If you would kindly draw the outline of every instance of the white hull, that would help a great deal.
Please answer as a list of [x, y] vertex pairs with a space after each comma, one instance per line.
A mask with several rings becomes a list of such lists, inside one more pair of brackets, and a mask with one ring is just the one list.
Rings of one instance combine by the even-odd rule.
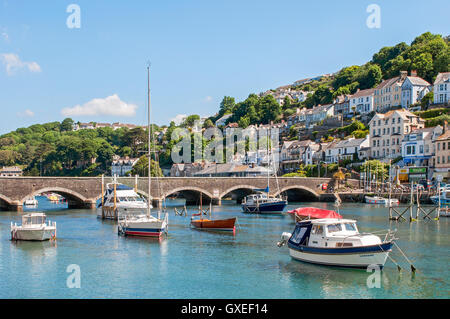
[[377, 265], [384, 266], [389, 252], [378, 252], [346, 254], [326, 254], [308, 253], [302, 252], [289, 248], [290, 256], [295, 259], [306, 262], [325, 265], [339, 266], [346, 267], [365, 268], [369, 265]]
[[127, 219], [129, 218], [121, 219], [119, 222], [119, 233], [122, 233], [126, 235], [138, 236], [149, 237], [157, 237], [161, 236], [163, 232], [167, 232], [168, 222], [168, 216], [167, 213], [163, 219], [159, 219], [151, 216], [149, 217], [142, 217]]
[[376, 204], [385, 205], [389, 205], [389, 201], [392, 205], [397, 205], [399, 204], [399, 200], [397, 199], [391, 199], [389, 200], [388, 198], [376, 197], [365, 196], [365, 202], [368, 204]]
[[46, 226], [46, 227], [39, 229], [35, 229], [17, 228], [14, 230], [12, 230], [12, 239], [15, 240], [42, 241], [48, 240], [52, 238], [57, 228], [53, 227]]

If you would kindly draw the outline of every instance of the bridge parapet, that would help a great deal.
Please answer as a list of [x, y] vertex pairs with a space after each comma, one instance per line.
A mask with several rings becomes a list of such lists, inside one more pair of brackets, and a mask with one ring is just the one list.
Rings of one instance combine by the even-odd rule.
[[[94, 208], [97, 200], [101, 195], [101, 177], [0, 177], [0, 203], [12, 210], [20, 210], [26, 198], [45, 192], [53, 192], [61, 195], [68, 199], [70, 207], [85, 207]], [[180, 192], [184, 194], [187, 199], [191, 198], [196, 199], [201, 192], [206, 202], [210, 200], [219, 204], [223, 197], [243, 190], [248, 193], [255, 189], [262, 189], [267, 187], [267, 178], [254, 177], [165, 177], [163, 178], [152, 178], [152, 184], [151, 197], [153, 201], [159, 202], [165, 198]], [[277, 195], [281, 193], [294, 191], [303, 192], [317, 199], [326, 192], [319, 186], [324, 183], [334, 184], [329, 178], [309, 178], [293, 177], [285, 178], [269, 178], [269, 185], [271, 194]], [[146, 196], [148, 191], [148, 179], [144, 177], [137, 177], [137, 184], [138, 192]], [[134, 187], [136, 181], [135, 177], [122, 177], [117, 180], [126, 185]], [[112, 177], [105, 177], [105, 183], [112, 183]], [[355, 185], [359, 181], [349, 181]]]

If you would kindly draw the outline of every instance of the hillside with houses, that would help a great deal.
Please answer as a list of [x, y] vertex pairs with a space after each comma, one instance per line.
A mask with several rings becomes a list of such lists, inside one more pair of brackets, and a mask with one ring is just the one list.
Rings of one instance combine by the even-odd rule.
[[[271, 173], [287, 176], [330, 176], [343, 170], [356, 176], [363, 162], [394, 163], [399, 167], [416, 166], [427, 167], [427, 178], [449, 177], [450, 159], [447, 124], [450, 117], [450, 55], [449, 38], [427, 32], [417, 37], [411, 44], [401, 43], [391, 47], [385, 47], [373, 55], [372, 60], [363, 65], [346, 67], [336, 72], [299, 80], [287, 85], [248, 96], [244, 101], [237, 102], [233, 97], [225, 95], [215, 116], [204, 118], [194, 114], [187, 117], [177, 126], [174, 122], [162, 126], [152, 125], [153, 147], [152, 174], [171, 176], [264, 176]], [[116, 123], [74, 122], [71, 118], [60, 122], [37, 124], [0, 136], [0, 167], [4, 167], [3, 171], [27, 175], [90, 176], [102, 174], [143, 175], [148, 174], [148, 160], [143, 154], [148, 148], [147, 128], [131, 124]], [[193, 148], [196, 138], [205, 148], [211, 141], [201, 136], [206, 129], [214, 127], [225, 130], [236, 128], [263, 130], [277, 130], [279, 137], [275, 151], [279, 154], [279, 165], [275, 171], [271, 166], [267, 149], [250, 150], [247, 144], [245, 154], [237, 154], [224, 163], [197, 161], [192, 151], [192, 163], [173, 163], [171, 153], [180, 138], [173, 138], [172, 134], [178, 127], [190, 131]], [[224, 153], [227, 145], [223, 140]]]

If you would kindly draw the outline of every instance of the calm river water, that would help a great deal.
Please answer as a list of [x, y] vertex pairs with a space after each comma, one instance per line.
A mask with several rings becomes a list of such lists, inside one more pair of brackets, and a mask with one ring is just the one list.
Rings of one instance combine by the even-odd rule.
[[[386, 208], [370, 206], [363, 204], [342, 204], [340, 211], [345, 217], [357, 219], [360, 231], [366, 232], [397, 228], [398, 244], [406, 253], [418, 270], [415, 276], [411, 275], [407, 264], [395, 248], [391, 256], [404, 267], [400, 274], [389, 260], [382, 273], [380, 288], [368, 288], [366, 284], [369, 274], [364, 270], [354, 270], [313, 265], [291, 260], [286, 247], [278, 248], [276, 244], [282, 232], [292, 232], [295, 225], [290, 216], [259, 216], [243, 214], [237, 204], [229, 203], [214, 207], [214, 215], [223, 217], [238, 216], [239, 229], [236, 234], [204, 232], [190, 229], [188, 217], [174, 216], [173, 207], [183, 202], [169, 202], [169, 236], [161, 241], [118, 236], [114, 222], [97, 220], [95, 210], [66, 210], [63, 205], [53, 204], [40, 197], [38, 210], [45, 210], [49, 219], [57, 222], [59, 239], [55, 242], [10, 242], [10, 221], [20, 222], [21, 213], [0, 212], [0, 298], [283, 298], [450, 298], [450, 235], [450, 219], [442, 217], [439, 221], [389, 223]], [[79, 265], [81, 273], [81, 288], [68, 288], [66, 282], [69, 275], [66, 268], [72, 264]], [[291, 203], [288, 209], [304, 206], [312, 206], [334, 209], [332, 205], [321, 203]]]

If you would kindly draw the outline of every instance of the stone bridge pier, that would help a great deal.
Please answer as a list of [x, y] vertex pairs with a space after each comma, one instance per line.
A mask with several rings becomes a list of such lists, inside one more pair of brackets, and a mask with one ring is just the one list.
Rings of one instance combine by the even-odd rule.
[[[155, 207], [159, 206], [167, 197], [177, 197], [186, 199], [186, 205], [199, 205], [201, 196], [203, 204], [207, 205], [211, 202], [215, 205], [220, 205], [223, 199], [232, 199], [240, 202], [246, 195], [254, 193], [256, 189], [263, 189], [267, 187], [268, 178], [250, 177], [239, 177], [235, 178], [221, 177], [167, 177], [163, 178], [152, 178], [152, 184], [150, 197]], [[51, 192], [59, 194], [67, 199], [69, 208], [84, 208], [95, 209], [97, 200], [101, 197], [101, 177], [1, 177], [0, 182], [0, 206], [4, 209], [19, 211], [23, 209], [23, 203], [28, 197], [37, 195], [46, 192]], [[282, 194], [288, 197], [289, 201], [303, 202], [308, 201], [323, 201], [334, 200], [334, 194], [328, 194], [319, 186], [325, 182], [334, 187], [335, 181], [327, 178], [307, 178], [292, 177], [288, 178], [269, 178], [270, 195], [277, 195]], [[137, 186], [138, 192], [144, 196], [148, 197], [148, 179], [144, 177], [120, 177], [117, 182], [133, 187]], [[348, 179], [347, 183], [357, 187], [360, 181]], [[104, 177], [105, 184], [113, 182], [111, 177]]]

